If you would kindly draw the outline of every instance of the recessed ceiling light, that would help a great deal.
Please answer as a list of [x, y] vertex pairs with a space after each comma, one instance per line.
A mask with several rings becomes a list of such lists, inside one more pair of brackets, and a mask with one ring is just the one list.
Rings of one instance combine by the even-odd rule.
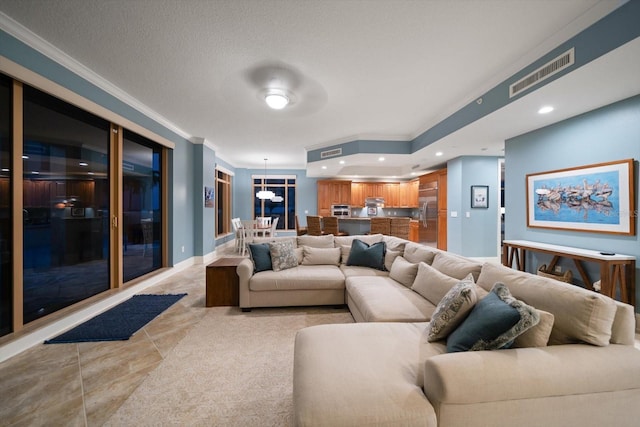
[[385, 160], [385, 158], [383, 157], [379, 157], [378, 160], [379, 161], [381, 162]]
[[552, 112], [554, 109], [554, 107], [550, 106], [542, 106], [538, 111], [539, 114], [546, 114]]
[[324, 170], [328, 169], [327, 168], [327, 166], [322, 166], [321, 168]]
[[341, 164], [345, 164], [345, 161], [344, 160], [340, 160], [339, 163], [339, 164], [343, 165]]
[[437, 157], [444, 155], [442, 154], [444, 153], [439, 151], [435, 153], [435, 156], [439, 156]]
[[416, 172], [411, 172], [410, 175], [414, 176], [415, 174], [416, 176]]

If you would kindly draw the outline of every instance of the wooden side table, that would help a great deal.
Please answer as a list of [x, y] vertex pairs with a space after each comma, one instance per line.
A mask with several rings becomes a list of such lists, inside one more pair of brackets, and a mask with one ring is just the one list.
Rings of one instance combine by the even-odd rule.
[[232, 257], [228, 258], [222, 258], [215, 261], [206, 267], [206, 307], [221, 306], [239, 306], [239, 279], [237, 275], [236, 268], [244, 258], [238, 257]]

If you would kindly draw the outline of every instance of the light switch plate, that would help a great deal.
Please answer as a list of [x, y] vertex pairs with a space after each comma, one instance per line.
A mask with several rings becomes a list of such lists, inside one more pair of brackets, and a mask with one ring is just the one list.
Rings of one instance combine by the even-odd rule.
[[457, 211], [451, 211], [451, 217], [457, 217], [458, 215]]

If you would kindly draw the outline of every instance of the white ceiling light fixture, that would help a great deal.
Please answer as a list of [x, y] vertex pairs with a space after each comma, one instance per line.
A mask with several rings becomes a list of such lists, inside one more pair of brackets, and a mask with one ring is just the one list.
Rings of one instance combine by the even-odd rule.
[[261, 190], [256, 193], [256, 197], [261, 200], [270, 200], [276, 197], [275, 193], [266, 189], [267, 169], [267, 158], [264, 159], [265, 163], [265, 172], [264, 174], [262, 190]]
[[435, 153], [436, 154], [434, 155], [439, 157], [443, 155], [443, 152], [439, 151]]
[[554, 107], [550, 106], [543, 106], [538, 110], [538, 114], [547, 114], [553, 111], [554, 109]]
[[286, 91], [278, 89], [269, 89], [264, 96], [265, 101], [268, 106], [273, 109], [278, 110], [284, 109], [289, 104], [291, 99], [289, 95]]

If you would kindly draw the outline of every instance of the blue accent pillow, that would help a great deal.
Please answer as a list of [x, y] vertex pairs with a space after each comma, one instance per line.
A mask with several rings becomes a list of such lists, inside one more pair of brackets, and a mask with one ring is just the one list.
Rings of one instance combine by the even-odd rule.
[[357, 266], [368, 267], [384, 271], [385, 269], [384, 265], [386, 249], [386, 242], [378, 242], [370, 245], [358, 239], [354, 239], [352, 243], [348, 259], [346, 265], [351, 266]]
[[267, 270], [272, 270], [272, 264], [270, 252], [270, 247], [268, 243], [262, 243], [260, 244], [249, 244], [249, 249], [251, 258], [254, 264], [254, 271], [255, 273]]
[[507, 287], [501, 283], [496, 283], [489, 294], [478, 302], [460, 326], [450, 334], [447, 340], [447, 352], [490, 350], [510, 348], [515, 338], [541, 321], [537, 310], [512, 297]]

